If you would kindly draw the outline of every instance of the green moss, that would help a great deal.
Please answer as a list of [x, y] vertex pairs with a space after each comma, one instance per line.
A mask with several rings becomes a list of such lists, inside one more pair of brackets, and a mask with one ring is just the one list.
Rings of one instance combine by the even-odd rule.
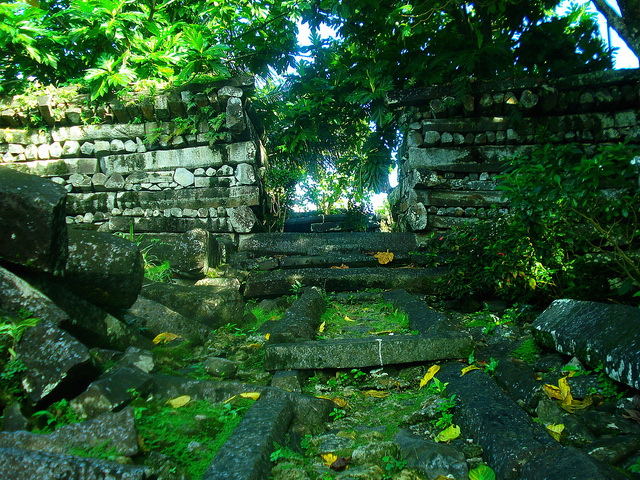
[[528, 338], [521, 343], [512, 353], [512, 357], [518, 358], [529, 364], [535, 362], [539, 357], [542, 351], [533, 338]]
[[414, 333], [409, 330], [409, 321], [407, 315], [397, 310], [393, 305], [383, 302], [332, 302], [321, 318], [321, 322], [325, 324], [319, 338], [359, 338], [371, 335], [396, 334], [405, 334]]

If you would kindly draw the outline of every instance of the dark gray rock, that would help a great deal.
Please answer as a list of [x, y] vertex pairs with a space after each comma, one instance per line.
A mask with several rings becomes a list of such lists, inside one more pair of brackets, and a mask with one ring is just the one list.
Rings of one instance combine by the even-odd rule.
[[267, 479], [272, 467], [269, 456], [275, 447], [275, 443], [282, 444], [292, 419], [292, 408], [291, 401], [271, 399], [268, 401], [260, 400], [253, 405], [244, 416], [241, 422], [218, 452], [204, 475], [203, 480], [237, 480], [253, 479], [258, 480]]
[[149, 374], [155, 366], [152, 352], [135, 347], [128, 347], [124, 354], [119, 360], [118, 363], [122, 365], [132, 365]]
[[339, 368], [355, 368], [462, 358], [467, 357], [473, 348], [473, 341], [467, 334], [456, 332], [444, 332], [431, 336], [400, 335], [354, 339], [343, 339], [300, 342], [284, 344], [266, 344], [265, 349], [265, 370], [272, 370]]
[[580, 359], [592, 364], [602, 363], [607, 374], [612, 378], [640, 390], [640, 312], [637, 308], [623, 305], [611, 305], [593, 302], [563, 299], [554, 301], [536, 320], [533, 325], [535, 335], [545, 345], [563, 353], [576, 356]]
[[24, 431], [5, 433], [0, 431], [0, 448], [14, 447], [19, 449], [52, 453], [71, 453], [72, 449], [84, 449], [102, 446], [112, 449], [119, 455], [132, 456], [138, 453], [137, 431], [135, 425], [133, 410], [128, 407], [117, 413], [107, 412], [89, 421], [67, 425], [59, 428], [50, 434], [36, 434]]
[[8, 312], [13, 312], [17, 313], [21, 310], [30, 312], [33, 317], [43, 319], [57, 325], [65, 321], [69, 318], [67, 313], [59, 307], [48, 297], [29, 283], [13, 273], [1, 267], [0, 268], [0, 308]]
[[[292, 256], [280, 258], [279, 267], [288, 269], [295, 268], [328, 268], [334, 266], [346, 265], [350, 267], [374, 267], [379, 266], [378, 260], [371, 254], [365, 254], [356, 253], [352, 254], [337, 254], [313, 256]], [[402, 253], [395, 254], [392, 262], [387, 266], [394, 266], [394, 267], [406, 265], [410, 262], [410, 255]]]
[[28, 420], [22, 413], [19, 403], [13, 403], [6, 406], [3, 412], [2, 416], [3, 420], [2, 429], [4, 431], [11, 432], [23, 430], [27, 430]]
[[292, 305], [287, 310], [281, 319], [271, 326], [270, 331], [271, 335], [269, 341], [273, 343], [282, 343], [313, 339], [321, 322], [321, 317], [326, 309], [326, 304], [322, 295], [318, 289], [314, 288], [306, 288], [300, 297], [296, 299]]
[[273, 376], [271, 382], [271, 387], [277, 388], [288, 391], [300, 393], [302, 390], [302, 385], [300, 372], [296, 370], [289, 370], [285, 371], [277, 371]]
[[64, 270], [68, 252], [67, 230], [65, 217], [66, 191], [63, 187], [41, 177], [21, 173], [5, 167], [0, 167], [0, 223], [2, 227], [0, 234], [0, 259], [16, 264], [52, 273], [60, 273]]
[[607, 466], [590, 457], [585, 453], [570, 447], [551, 449], [530, 459], [523, 468], [520, 480], [623, 480], [625, 477]]
[[406, 467], [417, 470], [425, 475], [429, 478], [434, 478], [440, 475], [463, 479], [468, 477], [468, 469], [465, 457], [459, 450], [449, 445], [435, 442], [420, 436], [415, 435], [405, 430], [401, 430], [395, 437], [395, 442], [400, 446], [402, 458], [407, 462]]
[[212, 375], [225, 378], [233, 378], [236, 374], [238, 370], [238, 365], [234, 362], [230, 360], [223, 358], [214, 357], [210, 357], [203, 360], [202, 364], [207, 372]]
[[26, 330], [16, 349], [17, 355], [26, 368], [21, 381], [30, 401], [36, 403], [43, 399], [57, 389], [63, 389], [65, 384], [81, 385], [89, 380], [95, 373], [91, 365], [88, 349], [71, 335], [52, 324], [41, 320], [36, 326]]
[[357, 447], [352, 454], [352, 461], [354, 465], [374, 464], [384, 468], [385, 464], [384, 457], [398, 459], [400, 455], [400, 448], [398, 444], [394, 442], [374, 442]]
[[590, 456], [604, 463], [611, 465], [618, 465], [638, 451], [640, 451], [640, 435], [620, 435], [620, 436], [609, 438], [603, 438], [595, 441], [588, 445], [584, 449]]
[[499, 386], [503, 388], [516, 402], [528, 409], [534, 409], [538, 403], [538, 399], [543, 395], [541, 389], [541, 383], [535, 380], [535, 372], [527, 365], [520, 361], [509, 358], [500, 358], [497, 366], [495, 370], [494, 377]]
[[105, 412], [113, 411], [128, 404], [137, 395], [145, 395], [149, 392], [152, 382], [152, 377], [133, 365], [119, 366], [105, 373], [97, 380], [89, 385], [85, 391], [70, 402], [71, 408], [82, 418], [91, 418]]
[[239, 325], [245, 324], [245, 316], [244, 303], [239, 293], [235, 290], [220, 290], [219, 288], [206, 286], [192, 287], [168, 284], [153, 283], [145, 286], [142, 291], [142, 296], [162, 304], [173, 310], [210, 328], [217, 328], [228, 323]]
[[96, 459], [84, 458], [63, 454], [55, 454], [23, 450], [15, 448], [0, 448], [0, 478], [15, 480], [104, 480], [153, 480], [157, 478], [151, 469], [145, 467], [131, 466]]
[[252, 252], [255, 256], [270, 255], [313, 255], [347, 253], [375, 252], [388, 250], [395, 253], [407, 253], [418, 249], [416, 236], [412, 234], [396, 233], [351, 232], [346, 233], [264, 233], [240, 236], [238, 251]]
[[337, 474], [335, 478], [337, 480], [382, 480], [384, 477], [384, 470], [380, 467], [376, 465], [362, 465], [350, 468]]
[[396, 290], [389, 292], [385, 292], [383, 296], [384, 300], [391, 303], [397, 308], [407, 314], [411, 330], [416, 330], [423, 335], [429, 335], [436, 332], [446, 330], [451, 330], [452, 326], [450, 320], [445, 314], [438, 312], [415, 297], [410, 295], [404, 290]]
[[640, 435], [640, 424], [637, 423], [621, 415], [599, 410], [585, 410], [580, 415], [583, 422], [592, 432], [595, 436], [612, 436], [626, 434]]
[[154, 337], [163, 332], [170, 332], [189, 340], [202, 344], [210, 332], [209, 328], [194, 320], [186, 317], [160, 303], [140, 295], [134, 304], [130, 307], [128, 312], [135, 317], [136, 325], [148, 332], [150, 337]]
[[291, 294], [293, 286], [300, 283], [306, 286], [314, 286], [331, 291], [357, 291], [371, 288], [394, 289], [401, 288], [413, 293], [431, 294], [436, 292], [436, 282], [447, 275], [448, 270], [444, 268], [424, 269], [394, 269], [382, 268], [325, 269], [319, 268], [297, 269], [265, 272], [251, 272], [246, 282], [244, 295], [248, 298], [259, 297], [273, 297]]
[[69, 255], [63, 283], [72, 291], [81, 297], [110, 312], [118, 311], [129, 308], [136, 300], [141, 289], [144, 273], [142, 258], [139, 248], [132, 242], [109, 234], [77, 230], [69, 230]]
[[450, 363], [443, 366], [437, 376], [441, 381], [448, 382], [447, 394], [456, 394], [459, 404], [454, 413], [454, 422], [462, 428], [463, 435], [473, 438], [484, 450], [484, 458], [495, 471], [497, 478], [505, 480], [517, 479], [523, 464], [535, 456], [542, 453], [555, 442], [540, 425], [535, 424], [529, 416], [510, 398], [501, 390], [490, 376], [480, 370], [472, 371], [461, 377], [460, 373], [465, 364]]

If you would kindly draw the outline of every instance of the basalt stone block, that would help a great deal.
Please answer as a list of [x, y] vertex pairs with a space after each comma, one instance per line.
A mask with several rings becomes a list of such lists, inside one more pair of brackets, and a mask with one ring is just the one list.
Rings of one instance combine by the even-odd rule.
[[20, 265], [53, 273], [61, 272], [64, 268], [67, 256], [67, 232], [65, 220], [66, 190], [61, 186], [40, 177], [25, 174], [0, 166], [0, 225], [0, 259]]
[[634, 388], [640, 389], [640, 310], [630, 306], [561, 299], [553, 302], [536, 320], [533, 325], [535, 337], [546, 345], [562, 353], [575, 356], [591, 364], [603, 363], [605, 371], [610, 377]]
[[4, 478], [14, 480], [58, 480], [62, 479], [87, 480], [151, 480], [157, 478], [151, 468], [126, 465], [97, 459], [85, 458], [64, 454], [57, 454], [29, 451], [16, 448], [0, 448], [0, 475]]
[[573, 448], [565, 447], [550, 450], [529, 460], [522, 470], [521, 480], [623, 480], [628, 477], [617, 472], [610, 467], [600, 462], [581, 451]]
[[151, 376], [133, 365], [125, 365], [106, 372], [97, 380], [89, 385], [86, 391], [81, 394], [70, 402], [71, 407], [81, 418], [94, 417], [105, 412], [116, 410], [128, 404], [133, 398], [133, 391], [145, 396], [149, 392], [152, 382]]
[[364, 268], [336, 269], [310, 268], [263, 272], [251, 272], [247, 280], [244, 294], [246, 298], [263, 297], [274, 297], [289, 294], [293, 286], [300, 283], [306, 286], [313, 286], [324, 288], [329, 291], [356, 291], [372, 288], [392, 289], [401, 288], [412, 293], [432, 294], [436, 292], [437, 282], [448, 275], [448, 270], [444, 268], [418, 269]]
[[326, 309], [326, 304], [323, 297], [318, 289], [314, 288], [307, 288], [303, 293], [292, 305], [285, 313], [281, 319], [273, 325], [270, 331], [270, 342], [275, 343], [296, 342], [294, 341], [309, 340], [315, 338], [315, 334], [321, 322], [321, 317]]
[[158, 150], [141, 153], [103, 156], [100, 160], [101, 171], [107, 175], [114, 173], [126, 174], [135, 171], [159, 171], [173, 169], [180, 167], [192, 169], [197, 168], [220, 167], [223, 163], [222, 151], [208, 146], [200, 146], [173, 150]]
[[441, 443], [437, 443], [429, 439], [413, 434], [406, 430], [401, 430], [394, 438], [395, 442], [400, 446], [402, 457], [407, 462], [406, 467], [418, 470], [429, 478], [436, 478], [439, 476], [446, 478], [468, 478], [468, 469], [464, 454], [452, 446]]
[[107, 412], [87, 421], [63, 426], [57, 429], [52, 434], [35, 434], [27, 431], [7, 432], [0, 432], [0, 448], [6, 448], [13, 447], [25, 450], [53, 453], [67, 453], [74, 448], [83, 449], [104, 446], [114, 449], [119, 455], [131, 456], [138, 453], [137, 432], [132, 408], [126, 408], [117, 413]]
[[104, 233], [98, 233], [81, 230], [69, 230], [69, 257], [64, 278], [64, 283], [69, 289], [85, 299], [109, 311], [116, 311], [130, 307], [136, 300], [141, 289], [144, 274], [142, 256], [137, 245], [125, 239]]
[[237, 289], [229, 289], [212, 286], [202, 286], [194, 287], [169, 284], [152, 283], [143, 287], [141, 295], [151, 300], [158, 302], [179, 313], [210, 328], [217, 328], [228, 323], [243, 324], [247, 319], [242, 298]]
[[268, 402], [263, 400], [257, 402], [248, 410], [243, 419], [224, 445], [219, 450], [205, 474], [202, 480], [267, 479], [273, 465], [270, 461], [270, 456], [275, 444], [283, 444], [292, 416], [292, 407], [291, 402], [284, 399], [272, 399]]
[[448, 317], [444, 314], [433, 309], [417, 298], [409, 294], [404, 290], [397, 290], [389, 292], [385, 292], [383, 296], [384, 300], [391, 303], [397, 308], [407, 314], [409, 321], [410, 328], [417, 331], [423, 335], [428, 335], [435, 332], [445, 330], [450, 330], [452, 325]]
[[82, 344], [69, 334], [49, 322], [41, 321], [34, 327], [27, 329], [17, 347], [16, 352], [26, 368], [21, 381], [29, 399], [35, 404], [58, 388], [63, 389], [66, 384], [80, 385], [94, 374], [91, 364], [88, 348]]
[[459, 402], [453, 421], [461, 427], [464, 435], [473, 438], [484, 450], [484, 459], [495, 470], [497, 478], [508, 480], [519, 479], [522, 465], [557, 444], [545, 431], [543, 427], [533, 422], [530, 416], [500, 389], [491, 377], [480, 370], [472, 371], [463, 376], [459, 373], [465, 365], [461, 363], [451, 363], [443, 366], [436, 377], [443, 382], [448, 382], [447, 393], [456, 395]]
[[343, 339], [274, 344], [265, 345], [265, 370], [276, 370], [339, 368], [356, 368], [463, 358], [467, 357], [473, 348], [473, 341], [470, 335], [457, 332], [442, 332], [428, 337], [415, 335], [400, 335], [354, 339]]

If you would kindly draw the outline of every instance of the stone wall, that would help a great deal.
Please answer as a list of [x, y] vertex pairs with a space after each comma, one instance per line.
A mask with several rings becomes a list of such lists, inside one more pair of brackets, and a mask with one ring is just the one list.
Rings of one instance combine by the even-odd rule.
[[[67, 223], [106, 232], [129, 231], [132, 224], [136, 232], [182, 232], [195, 228], [202, 228], [215, 233], [248, 232], [259, 229], [263, 198], [260, 179], [266, 165], [266, 155], [247, 113], [247, 98], [253, 88], [253, 78], [243, 77], [222, 84], [196, 85], [155, 95], [145, 92], [92, 108], [85, 97], [73, 89], [49, 89], [31, 104], [18, 97], [0, 100], [0, 162], [13, 169], [50, 178], [68, 191]], [[37, 128], [29, 127], [36, 118], [47, 124]]]
[[590, 145], [626, 141], [640, 144], [640, 70], [620, 70], [556, 79], [511, 79], [499, 81], [471, 83], [467, 92], [457, 92], [451, 85], [397, 93], [388, 97], [390, 107], [402, 108], [404, 142], [399, 157], [398, 187], [393, 190], [389, 197], [395, 219], [402, 231], [426, 231], [449, 228], [482, 218], [501, 216], [508, 213], [508, 206], [497, 190], [496, 178], [503, 170], [505, 163], [515, 155], [524, 154], [538, 143], [580, 143]]

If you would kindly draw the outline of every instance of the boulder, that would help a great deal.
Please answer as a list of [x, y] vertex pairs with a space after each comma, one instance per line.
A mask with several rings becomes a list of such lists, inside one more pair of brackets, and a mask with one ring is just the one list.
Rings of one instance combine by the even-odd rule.
[[285, 313], [282, 318], [273, 325], [270, 330], [270, 337], [269, 341], [273, 343], [281, 343], [295, 341], [310, 340], [314, 339], [317, 330], [321, 322], [321, 317], [326, 309], [326, 305], [323, 296], [317, 288], [307, 288]]
[[4, 167], [0, 167], [0, 225], [0, 259], [16, 264], [53, 273], [58, 273], [64, 270], [67, 254], [67, 232], [65, 216], [66, 190], [61, 186], [40, 177], [21, 173]]
[[152, 283], [143, 288], [141, 295], [164, 305], [173, 310], [210, 328], [217, 328], [228, 323], [234, 323], [238, 325], [245, 323], [245, 314], [244, 303], [238, 291], [234, 289], [221, 289], [217, 287], [205, 286], [194, 287], [169, 284]]
[[69, 256], [64, 277], [64, 284], [71, 290], [83, 298], [108, 311], [113, 312], [130, 307], [136, 300], [140, 291], [144, 274], [142, 256], [137, 245], [125, 239], [104, 233], [91, 232], [82, 230], [69, 230]]
[[167, 307], [153, 300], [148, 299], [141, 295], [131, 307], [128, 312], [135, 321], [138, 327], [147, 331], [150, 336], [154, 337], [163, 332], [169, 332], [191, 341], [201, 343], [206, 339], [211, 330], [197, 321], [186, 317]]
[[23, 376], [22, 383], [29, 399], [35, 404], [46, 397], [55, 390], [63, 390], [65, 385], [72, 385], [76, 388], [89, 380], [95, 373], [91, 365], [88, 348], [66, 332], [49, 322], [41, 321], [36, 326], [26, 330], [16, 348], [17, 355], [26, 368]]
[[156, 478], [151, 468], [127, 465], [91, 458], [85, 458], [64, 454], [55, 454], [25, 450], [10, 447], [8, 448], [0, 448], [0, 475], [4, 478], [14, 480], [32, 480], [36, 478], [40, 480], [80, 479], [85, 480], [150, 480]]
[[468, 478], [468, 469], [465, 457], [459, 450], [449, 445], [441, 443], [437, 443], [429, 439], [413, 434], [406, 430], [401, 430], [395, 437], [395, 441], [400, 447], [402, 458], [407, 462], [406, 466], [419, 471], [429, 478], [434, 478], [441, 476], [448, 478]]
[[553, 302], [536, 320], [533, 325], [535, 337], [545, 345], [567, 355], [571, 355], [593, 365], [603, 364], [605, 372], [612, 378], [640, 390], [640, 309], [630, 306], [564, 299]]
[[128, 407], [117, 413], [104, 413], [91, 420], [64, 426], [57, 429], [52, 434], [36, 434], [24, 431], [10, 432], [0, 432], [0, 448], [14, 447], [25, 450], [53, 453], [73, 453], [72, 449], [82, 449], [105, 446], [114, 450], [119, 455], [132, 456], [138, 453], [137, 432], [135, 425], [133, 410]]

